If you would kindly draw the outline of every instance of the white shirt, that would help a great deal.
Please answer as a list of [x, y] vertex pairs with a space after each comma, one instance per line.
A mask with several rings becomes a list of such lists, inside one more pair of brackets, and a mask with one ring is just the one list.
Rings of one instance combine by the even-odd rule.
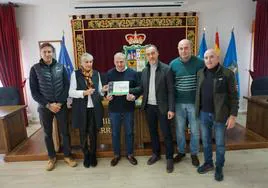
[[148, 97], [148, 101], [147, 103], [151, 105], [157, 105], [156, 95], [155, 86], [155, 78], [156, 74], [157, 64], [154, 64], [150, 65], [150, 72], [149, 87]]
[[[86, 90], [77, 90], [77, 84], [75, 72], [74, 71], [71, 75], [70, 85], [69, 92], [69, 97], [74, 98], [84, 98], [85, 96], [84, 97], [83, 92]], [[92, 100], [91, 95], [87, 95], [88, 99], [87, 108], [94, 108], [94, 106]], [[98, 91], [103, 97], [103, 93], [101, 91], [102, 87], [101, 78], [100, 80], [100, 76], [98, 73], [99, 81], [99, 85], [98, 87], [99, 91]], [[86, 80], [85, 81], [86, 83]]]

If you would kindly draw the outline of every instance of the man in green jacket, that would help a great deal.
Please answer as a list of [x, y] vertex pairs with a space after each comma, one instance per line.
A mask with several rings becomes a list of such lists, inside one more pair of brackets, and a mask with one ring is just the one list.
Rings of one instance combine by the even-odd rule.
[[216, 161], [215, 180], [219, 181], [223, 181], [223, 168], [225, 160], [225, 130], [233, 128], [235, 126], [236, 118], [238, 111], [238, 96], [235, 78], [235, 76], [233, 72], [219, 64], [219, 57], [214, 49], [208, 49], [205, 53], [204, 58], [205, 64], [205, 68], [201, 69], [197, 74], [196, 108], [197, 115], [200, 119], [204, 157], [204, 164], [197, 169], [198, 173], [203, 174], [209, 171], [214, 169], [212, 157], [212, 128], [215, 132], [216, 150]]

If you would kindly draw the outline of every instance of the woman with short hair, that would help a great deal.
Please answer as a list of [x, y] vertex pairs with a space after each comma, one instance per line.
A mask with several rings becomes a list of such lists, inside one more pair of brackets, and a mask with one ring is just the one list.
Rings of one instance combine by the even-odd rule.
[[[72, 124], [74, 128], [79, 128], [80, 134], [80, 140], [81, 146], [84, 156], [84, 160], [83, 164], [85, 168], [94, 167], [97, 165], [96, 152], [97, 129], [103, 126], [103, 120], [102, 91], [102, 85], [99, 72], [93, 69], [93, 56], [88, 53], [84, 53], [81, 57], [81, 61], [80, 68], [72, 73], [70, 86], [69, 93], [69, 97], [73, 97], [72, 108]], [[88, 140], [91, 142], [88, 144]]]

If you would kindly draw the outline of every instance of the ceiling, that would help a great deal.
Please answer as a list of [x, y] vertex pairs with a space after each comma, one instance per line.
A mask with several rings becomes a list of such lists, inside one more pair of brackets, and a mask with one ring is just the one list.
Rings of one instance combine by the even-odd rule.
[[19, 5], [38, 5], [49, 4], [47, 3], [52, 4], [56, 2], [58, 3], [63, 2], [61, 3], [66, 3], [66, 1], [69, 3], [72, 2], [91, 3], [108, 3], [131, 2], [169, 2], [180, 2], [182, 1], [188, 4], [194, 4], [201, 1], [204, 2], [211, 1], [211, 0], [44, 0], [46, 1], [42, 0], [0, 0], [0, 3], [5, 3], [12, 2]]

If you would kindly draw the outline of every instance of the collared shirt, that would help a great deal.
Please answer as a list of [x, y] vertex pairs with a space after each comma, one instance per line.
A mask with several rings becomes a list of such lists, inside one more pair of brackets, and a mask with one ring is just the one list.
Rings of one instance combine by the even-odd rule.
[[158, 64], [158, 63], [154, 64], [150, 64], [150, 72], [149, 87], [148, 100], [148, 104], [153, 105], [157, 105], [156, 95], [155, 86], [155, 75]]

